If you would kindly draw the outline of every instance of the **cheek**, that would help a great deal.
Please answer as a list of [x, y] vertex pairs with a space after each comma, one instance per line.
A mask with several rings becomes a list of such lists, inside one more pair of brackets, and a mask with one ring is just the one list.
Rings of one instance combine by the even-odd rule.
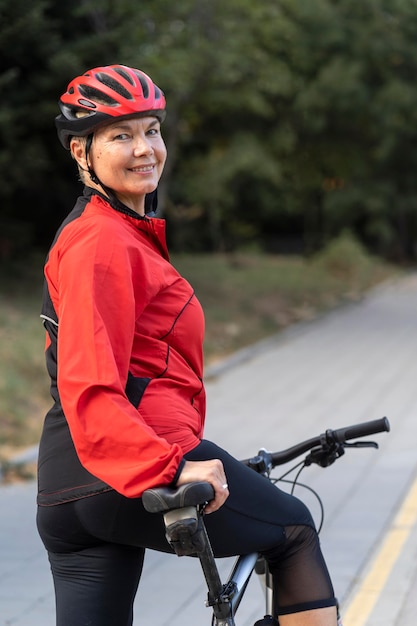
[[161, 169], [164, 167], [167, 156], [167, 151], [164, 145], [164, 148], [161, 149], [160, 154], [160, 159]]
[[101, 150], [97, 150], [97, 149], [92, 153], [90, 153], [90, 157], [91, 161], [94, 166], [100, 165], [100, 164], [102, 161], [102, 154]]
[[109, 173], [113, 170], [117, 170], [119, 158], [112, 152], [104, 150], [98, 150], [94, 155], [94, 163], [95, 167], [100, 169]]

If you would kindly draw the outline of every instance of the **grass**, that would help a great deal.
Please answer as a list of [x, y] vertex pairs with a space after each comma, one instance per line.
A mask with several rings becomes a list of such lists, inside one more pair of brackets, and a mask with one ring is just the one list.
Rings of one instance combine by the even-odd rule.
[[[321, 312], [347, 301], [358, 300], [371, 287], [388, 278], [398, 276], [399, 270], [367, 255], [349, 235], [344, 235], [319, 256], [309, 260], [298, 257], [284, 257], [256, 254], [174, 256], [171, 261], [193, 285], [205, 311], [207, 325], [205, 348], [206, 362], [210, 363], [254, 342], [276, 333], [297, 321], [311, 319]], [[12, 265], [4, 267], [0, 273], [0, 460], [8, 457], [10, 452], [34, 443], [38, 440], [44, 414], [50, 405], [49, 386], [44, 363], [44, 333], [39, 317], [41, 294], [42, 259], [36, 258], [23, 269]]]
[[399, 270], [368, 255], [354, 239], [346, 234], [333, 243], [319, 255], [309, 260], [299, 257], [250, 254], [179, 256], [172, 259], [173, 263], [192, 283], [205, 311], [207, 326], [205, 348], [206, 361], [209, 363], [234, 351], [277, 332], [296, 322], [312, 319], [320, 313], [347, 301], [359, 300], [368, 289], [390, 277], [397, 275]]
[[13, 449], [35, 442], [39, 435], [41, 416], [49, 403], [48, 386], [43, 355], [44, 335], [39, 316], [40, 308], [40, 266], [35, 263], [29, 267], [24, 276], [15, 267], [7, 266], [7, 273], [3, 269], [0, 287], [0, 340], [1, 344], [0, 367], [0, 458], [6, 454], [9, 448]]

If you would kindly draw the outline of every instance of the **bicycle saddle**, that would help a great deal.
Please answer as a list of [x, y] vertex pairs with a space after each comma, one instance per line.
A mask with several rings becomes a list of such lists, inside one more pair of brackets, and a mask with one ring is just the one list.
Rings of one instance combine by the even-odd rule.
[[198, 482], [188, 483], [174, 489], [167, 487], [161, 487], [148, 489], [142, 495], [142, 500], [145, 508], [148, 512], [155, 513], [159, 513], [184, 507], [201, 505], [213, 499], [214, 495], [213, 487], [209, 482]]

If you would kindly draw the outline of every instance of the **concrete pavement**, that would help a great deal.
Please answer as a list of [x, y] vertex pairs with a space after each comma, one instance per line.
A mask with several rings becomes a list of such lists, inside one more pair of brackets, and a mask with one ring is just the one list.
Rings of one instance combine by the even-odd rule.
[[[417, 463], [417, 275], [411, 274], [400, 281], [377, 288], [359, 303], [347, 305], [310, 323], [297, 325], [279, 336], [233, 356], [207, 373], [208, 421], [206, 435], [240, 458], [251, 456], [261, 447], [278, 450], [331, 428], [388, 416], [393, 431], [375, 437], [381, 449], [351, 450], [329, 469], [309, 468], [301, 478], [320, 493], [326, 510], [326, 521], [321, 535], [323, 547], [348, 626], [415, 626], [417, 578], [417, 498], [414, 494]], [[46, 558], [35, 528], [35, 484], [29, 483], [0, 487], [0, 626], [54, 626], [53, 589]], [[148, 552], [142, 581], [136, 603], [135, 626], [154, 620], [160, 626], [179, 626], [197, 619], [209, 624], [210, 612], [204, 607], [205, 591], [196, 561]], [[238, 623], [249, 625], [263, 614], [258, 582], [253, 579], [238, 614]], [[221, 571], [227, 572], [231, 565], [230, 559], [220, 562]], [[307, 498], [314, 515], [319, 514], [316, 502]]]

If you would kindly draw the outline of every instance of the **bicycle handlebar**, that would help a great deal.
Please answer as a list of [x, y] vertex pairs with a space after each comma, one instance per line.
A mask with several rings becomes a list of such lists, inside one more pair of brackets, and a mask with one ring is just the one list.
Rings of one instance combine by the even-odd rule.
[[[324, 433], [318, 436], [299, 443], [290, 448], [274, 453], [261, 449], [256, 457], [240, 461], [261, 473], [293, 460], [307, 452], [312, 451], [309, 456], [315, 455], [315, 462], [326, 467], [343, 453], [343, 448], [348, 440], [355, 439], [382, 432], [390, 432], [389, 420], [385, 417], [381, 419], [357, 424], [334, 430], [329, 429]], [[186, 506], [194, 506], [209, 501], [213, 493], [213, 489], [210, 483], [204, 482], [193, 482], [173, 489], [169, 487], [158, 487], [149, 489], [142, 494], [143, 502], [146, 509], [150, 512], [164, 512]]]
[[[268, 453], [269, 458], [272, 468], [286, 463], [293, 460], [317, 446], [324, 446], [334, 444], [343, 444], [350, 440], [355, 439], [382, 432], [390, 432], [390, 425], [388, 419], [385, 417], [380, 419], [348, 426], [334, 430], [329, 429], [324, 433], [320, 435], [302, 442], [282, 451], [272, 453]], [[253, 459], [246, 459], [241, 462], [247, 465], [253, 464]]]
[[382, 432], [390, 432], [390, 425], [389, 420], [385, 417], [380, 419], [349, 426], [332, 431], [332, 435], [335, 441], [339, 443], [343, 443], [349, 440], [363, 437]]

